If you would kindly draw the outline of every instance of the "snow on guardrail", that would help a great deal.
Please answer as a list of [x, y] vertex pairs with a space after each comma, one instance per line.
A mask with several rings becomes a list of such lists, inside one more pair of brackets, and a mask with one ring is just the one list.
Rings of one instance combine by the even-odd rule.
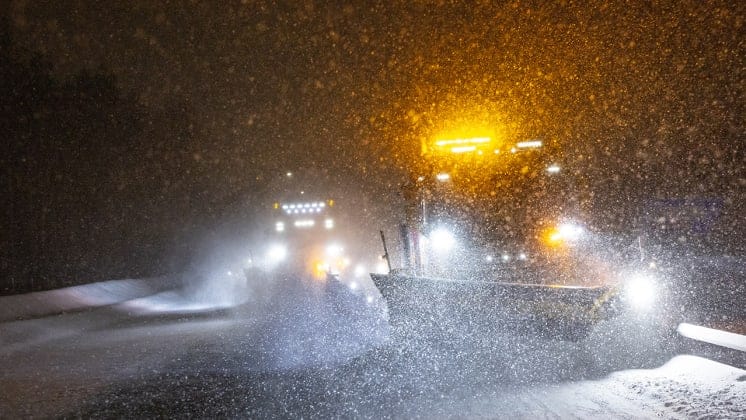
[[678, 333], [687, 338], [739, 351], [746, 352], [746, 336], [725, 331], [695, 325], [686, 323], [680, 323], [677, 329]]

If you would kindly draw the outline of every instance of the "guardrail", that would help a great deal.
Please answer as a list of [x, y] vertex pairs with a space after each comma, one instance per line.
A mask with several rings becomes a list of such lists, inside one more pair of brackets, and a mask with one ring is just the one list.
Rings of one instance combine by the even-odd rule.
[[746, 335], [743, 335], [687, 323], [682, 323], [678, 326], [677, 331], [682, 340], [682, 350], [689, 353], [705, 357], [720, 362], [746, 370]]

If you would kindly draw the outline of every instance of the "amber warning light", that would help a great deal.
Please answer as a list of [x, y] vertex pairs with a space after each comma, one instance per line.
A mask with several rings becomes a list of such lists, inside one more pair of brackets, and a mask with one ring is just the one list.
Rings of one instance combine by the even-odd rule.
[[487, 146], [491, 143], [491, 137], [472, 137], [474, 138], [450, 139], [440, 139], [435, 141], [434, 146], [439, 149], [447, 151], [451, 153], [467, 153], [476, 151]]

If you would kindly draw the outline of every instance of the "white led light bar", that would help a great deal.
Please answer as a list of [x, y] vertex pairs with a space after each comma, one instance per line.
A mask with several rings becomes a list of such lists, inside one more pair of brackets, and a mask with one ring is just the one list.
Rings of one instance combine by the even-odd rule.
[[534, 140], [530, 141], [525, 141], [516, 143], [516, 147], [520, 149], [533, 148], [539, 148], [543, 145], [542, 141], [538, 140]]
[[309, 202], [303, 203], [282, 204], [281, 207], [286, 214], [292, 214], [315, 213], [320, 213], [322, 209], [326, 207], [326, 203], [322, 202]]
[[307, 220], [297, 220], [294, 222], [294, 226], [298, 228], [309, 228], [314, 226], [315, 225], [315, 221], [310, 219], [305, 219]]

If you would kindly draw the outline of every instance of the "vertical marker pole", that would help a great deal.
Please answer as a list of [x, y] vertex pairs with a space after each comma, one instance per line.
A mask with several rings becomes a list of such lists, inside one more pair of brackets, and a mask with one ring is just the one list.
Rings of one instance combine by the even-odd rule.
[[380, 234], [384, 250], [384, 253], [383, 258], [385, 258], [387, 262], [389, 273], [391, 272], [391, 264], [388, 251], [384, 233], [381, 229]]

